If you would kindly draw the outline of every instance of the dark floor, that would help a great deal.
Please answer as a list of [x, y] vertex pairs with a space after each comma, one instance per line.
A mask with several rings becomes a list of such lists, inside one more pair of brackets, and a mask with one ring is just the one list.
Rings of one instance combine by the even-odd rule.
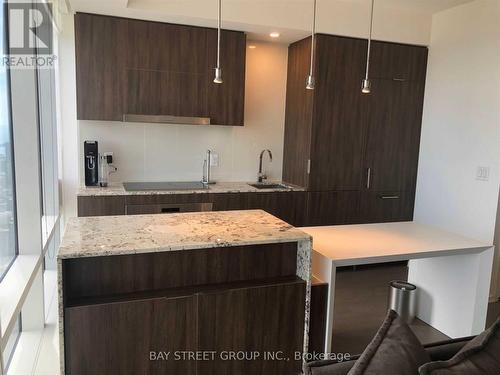
[[[393, 280], [407, 280], [407, 266], [403, 263], [396, 263], [379, 266], [359, 267], [355, 270], [349, 268], [338, 271], [336, 282], [334, 321], [332, 345], [332, 352], [358, 354], [362, 352], [369, 343], [377, 331], [385, 317], [387, 310], [388, 284]], [[423, 344], [441, 341], [449, 338], [444, 334], [423, 322], [417, 319], [411, 326], [414, 332]], [[487, 326], [491, 325], [500, 315], [500, 302], [490, 304], [488, 315]]]
[[487, 322], [486, 326], [488, 327], [492, 325], [500, 316], [500, 301], [498, 302], [490, 303], [488, 309]]

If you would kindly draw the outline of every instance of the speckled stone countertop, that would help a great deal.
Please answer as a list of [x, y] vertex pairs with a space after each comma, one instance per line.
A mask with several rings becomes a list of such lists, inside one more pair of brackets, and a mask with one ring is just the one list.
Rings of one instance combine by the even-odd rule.
[[[81, 196], [108, 196], [131, 195], [143, 195], [178, 194], [228, 193], [242, 192], [276, 192], [299, 191], [304, 191], [305, 189], [301, 187], [285, 184], [288, 189], [258, 189], [249, 185], [249, 183], [243, 182], [217, 182], [216, 184], [210, 185], [208, 189], [190, 190], [155, 190], [127, 191], [125, 190], [122, 183], [114, 183], [105, 188], [97, 187], [81, 187], [76, 195]], [[274, 182], [268, 181], [268, 183], [282, 183], [280, 182]]]
[[202, 249], [218, 247], [289, 242], [310, 241], [311, 237], [305, 233], [261, 210], [210, 212], [149, 215], [113, 216], [72, 218], [68, 222], [58, 255], [60, 259], [171, 251], [179, 250]]

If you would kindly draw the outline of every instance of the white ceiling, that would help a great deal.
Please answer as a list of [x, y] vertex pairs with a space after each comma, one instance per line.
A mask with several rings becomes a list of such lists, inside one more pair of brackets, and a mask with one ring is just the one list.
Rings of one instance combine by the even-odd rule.
[[[266, 40], [270, 31], [279, 31], [282, 35], [278, 42], [288, 43], [307, 36], [310, 31], [312, 0], [223, 0], [223, 27], [247, 32], [250, 39]], [[72, 10], [175, 23], [214, 27], [217, 14], [217, 0], [65, 0], [70, 2]], [[430, 37], [431, 14], [474, 0], [376, 0], [374, 28], [374, 36], [379, 39], [421, 44], [428, 44]], [[369, 19], [370, 0], [317, 0], [318, 13], [317, 30], [319, 32], [362, 37], [366, 36], [366, 25]]]
[[[87, 10], [91, 8], [96, 10], [113, 8], [117, 9], [129, 7], [134, 8], [143, 8], [148, 9], [155, 8], [159, 11], [165, 10], [184, 4], [195, 7], [203, 6], [207, 3], [211, 3], [215, 6], [217, 1], [203, 0], [69, 0], [74, 10], [78, 11], [83, 9]], [[457, 6], [475, 0], [376, 0], [376, 6], [380, 6], [398, 8], [404, 8], [422, 12], [433, 13]], [[291, 3], [311, 3], [311, 0], [223, 0], [224, 5], [231, 4], [241, 4], [250, 3], [259, 5], [259, 3], [273, 3], [287, 6]], [[318, 7], [321, 2], [335, 1], [340, 2], [365, 3], [369, 0], [318, 0]]]
[[[377, 5], [376, 6], [394, 7], [401, 8], [429, 13], [431, 14], [473, 1], [475, 0], [375, 0]], [[368, 0], [340, 0], [338, 1], [355, 2], [365, 2]]]

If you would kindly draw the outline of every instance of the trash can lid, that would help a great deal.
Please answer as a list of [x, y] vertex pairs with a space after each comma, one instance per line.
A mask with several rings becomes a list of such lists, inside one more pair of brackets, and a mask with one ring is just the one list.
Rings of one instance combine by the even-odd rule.
[[395, 280], [397, 281], [391, 281], [390, 284], [391, 287], [402, 290], [415, 290], [417, 287], [414, 285], [404, 281], [399, 281]]

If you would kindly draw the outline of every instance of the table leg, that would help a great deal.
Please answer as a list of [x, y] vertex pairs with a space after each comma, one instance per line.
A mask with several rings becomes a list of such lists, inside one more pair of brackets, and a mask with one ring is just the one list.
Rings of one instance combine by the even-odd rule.
[[479, 253], [455, 255], [431, 258], [410, 260], [409, 267], [408, 281], [418, 287], [417, 317], [448, 336], [456, 338], [480, 334], [485, 328], [494, 251], [492, 247]]
[[331, 348], [333, 329], [333, 319], [334, 303], [335, 289], [336, 269], [335, 265], [331, 259], [325, 257], [318, 252], [312, 251], [312, 268], [314, 276], [325, 282], [328, 282], [328, 301], [327, 306], [326, 329], [324, 350], [325, 354], [329, 354], [331, 352]]

